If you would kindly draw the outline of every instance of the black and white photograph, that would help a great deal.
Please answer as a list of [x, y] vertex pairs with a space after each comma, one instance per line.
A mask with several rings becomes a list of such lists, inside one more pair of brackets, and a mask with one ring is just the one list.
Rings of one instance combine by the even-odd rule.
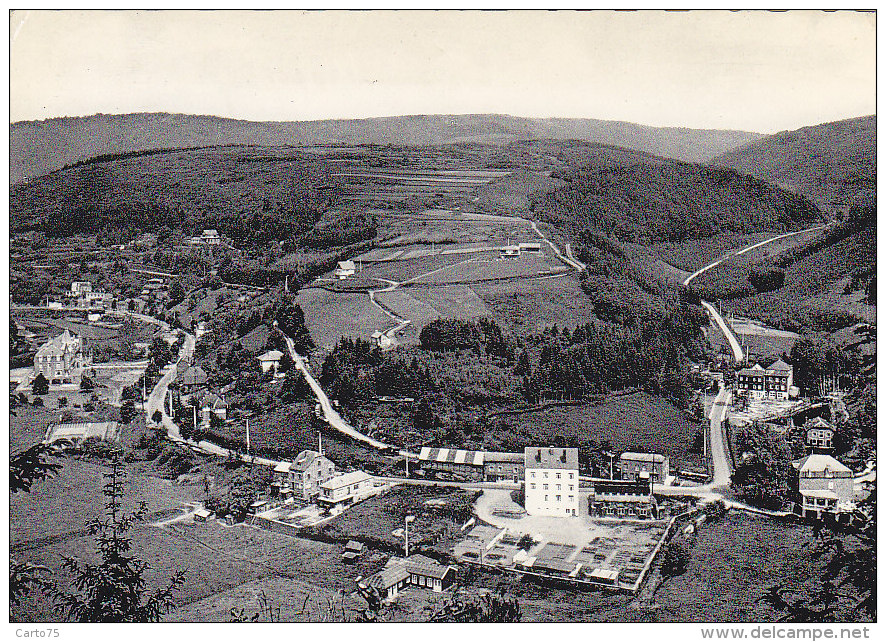
[[[593, 623], [602, 637], [868, 639], [877, 631], [877, 419], [876, 10], [778, 10], [38, 9], [12, 8], [9, 15], [9, 620], [8, 637], [119, 639], [129, 631], [96, 623], [156, 623], [138, 634], [200, 640], [211, 623]], [[380, 627], [374, 635], [438, 632]]]

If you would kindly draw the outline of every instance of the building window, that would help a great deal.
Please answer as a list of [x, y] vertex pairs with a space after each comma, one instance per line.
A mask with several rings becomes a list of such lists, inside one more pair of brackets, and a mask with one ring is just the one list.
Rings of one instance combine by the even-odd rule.
[[543, 474], [544, 478], [548, 479], [548, 472], [544, 472]]
[[561, 478], [561, 473], [556, 473], [556, 478], [559, 479]]
[[574, 473], [570, 472], [569, 475], [569, 479], [573, 479]]
[[536, 484], [535, 483], [531, 483], [530, 486], [530, 488], [534, 490], [536, 488]]
[[530, 473], [530, 475], [532, 478], [536, 478], [534, 477], [536, 476], [534, 471]]
[[548, 490], [548, 484], [543, 484], [543, 486], [544, 490]]
[[561, 495], [556, 495], [556, 501], [559, 502], [561, 501]]

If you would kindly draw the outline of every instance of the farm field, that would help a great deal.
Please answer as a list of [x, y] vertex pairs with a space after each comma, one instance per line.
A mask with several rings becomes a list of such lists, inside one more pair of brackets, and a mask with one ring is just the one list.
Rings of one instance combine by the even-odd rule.
[[443, 287], [421, 289], [413, 288], [408, 291], [410, 296], [432, 307], [443, 317], [455, 317], [465, 319], [490, 315], [490, 309], [471, 287], [464, 285], [451, 285]]
[[[808, 546], [812, 541], [812, 528], [805, 525], [788, 524], [762, 517], [732, 512], [720, 521], [702, 527], [691, 551], [691, 561], [685, 574], [666, 581], [655, 594], [655, 601], [660, 608], [638, 615], [639, 621], [685, 622], [776, 622], [781, 615], [759, 600], [771, 585], [782, 584], [797, 588], [805, 578], [819, 576], [819, 571]], [[836, 621], [855, 621], [856, 617], [846, 617], [845, 613]]]
[[516, 258], [481, 258], [477, 257], [454, 264], [447, 268], [433, 274], [422, 275], [410, 281], [411, 286], [427, 284], [458, 283], [469, 283], [486, 280], [519, 278], [524, 277], [533, 277], [554, 272], [567, 272], [566, 268], [557, 261], [553, 261], [542, 255], [527, 255]]
[[[789, 353], [799, 336], [795, 333], [765, 327], [755, 323], [733, 320], [731, 324], [736, 336], [746, 352], [753, 357], [761, 357]], [[705, 331], [709, 341], [717, 352], [730, 351], [729, 344], [722, 332], [717, 328], [709, 326]]]
[[401, 288], [387, 292], [376, 292], [375, 297], [379, 303], [400, 318], [411, 321], [411, 323], [399, 332], [397, 338], [398, 342], [411, 343], [417, 343], [419, 334], [425, 325], [441, 316], [435, 308], [414, 297], [406, 289]]
[[317, 288], [308, 288], [300, 290], [295, 300], [303, 309], [307, 326], [316, 345], [323, 350], [331, 350], [341, 337], [346, 336], [363, 338], [369, 340], [375, 330], [385, 330], [394, 325], [391, 319], [375, 306], [371, 302], [367, 294], [363, 293], [331, 292]]
[[696, 464], [704, 463], [700, 453], [692, 452], [691, 448], [695, 434], [701, 429], [701, 424], [691, 420], [668, 401], [642, 392], [619, 396], [611, 396], [598, 403], [587, 403], [575, 406], [554, 407], [539, 411], [516, 414], [501, 414], [490, 420], [491, 443], [487, 444], [488, 449], [508, 451], [528, 443], [548, 443], [558, 436], [570, 443], [580, 443], [589, 439], [599, 442], [608, 440], [615, 450], [639, 449], [649, 452], [659, 452], [670, 456], [672, 468], [677, 469], [680, 461]]
[[[534, 332], [556, 324], [560, 327], [567, 326], [573, 328], [577, 325], [586, 323], [595, 318], [591, 299], [584, 293], [576, 279], [567, 273], [564, 277], [475, 284], [470, 287], [486, 305], [499, 323], [515, 332], [529, 331]], [[427, 290], [431, 292], [440, 290]]]

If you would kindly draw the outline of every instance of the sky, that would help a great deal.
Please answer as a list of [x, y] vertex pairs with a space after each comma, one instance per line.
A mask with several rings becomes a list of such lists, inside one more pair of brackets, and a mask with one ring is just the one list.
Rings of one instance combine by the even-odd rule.
[[386, 11], [354, 12], [115, 11], [15, 11], [10, 18], [10, 121], [99, 113], [164, 112], [216, 115], [251, 120], [311, 120], [416, 114], [498, 113], [534, 117], [582, 117], [636, 122], [649, 125], [746, 130], [767, 133], [875, 113], [875, 17], [872, 13], [803, 11], [694, 12]]

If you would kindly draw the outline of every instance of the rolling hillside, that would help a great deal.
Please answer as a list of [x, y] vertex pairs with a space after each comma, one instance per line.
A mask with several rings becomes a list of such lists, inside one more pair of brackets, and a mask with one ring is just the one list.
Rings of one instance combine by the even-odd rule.
[[724, 232], [737, 233], [798, 229], [824, 220], [824, 215], [816, 206], [800, 196], [729, 169], [696, 165], [613, 148], [602, 148], [597, 150], [585, 150], [579, 159], [581, 166], [570, 170], [564, 178], [565, 185], [547, 193], [536, 193], [532, 199], [532, 208], [541, 219], [568, 229], [576, 242], [586, 232], [591, 231], [628, 242], [646, 244], [710, 237]]
[[825, 210], [838, 211], [851, 204], [876, 198], [876, 116], [868, 116], [818, 125], [781, 133], [752, 142], [740, 148], [718, 156], [712, 162], [787, 188], [813, 199]]
[[273, 146], [284, 145], [351, 144], [435, 145], [460, 142], [504, 143], [530, 138], [579, 139], [623, 146], [688, 161], [702, 161], [760, 138], [760, 134], [739, 131], [649, 127], [631, 123], [585, 119], [557, 119], [521, 118], [504, 115], [423, 115], [362, 119], [295, 122], [253, 122], [216, 117], [158, 113], [139, 113], [122, 115], [98, 115], [12, 123], [10, 130], [10, 179], [12, 183], [43, 175], [76, 162], [102, 155], [157, 149], [239, 144]]

